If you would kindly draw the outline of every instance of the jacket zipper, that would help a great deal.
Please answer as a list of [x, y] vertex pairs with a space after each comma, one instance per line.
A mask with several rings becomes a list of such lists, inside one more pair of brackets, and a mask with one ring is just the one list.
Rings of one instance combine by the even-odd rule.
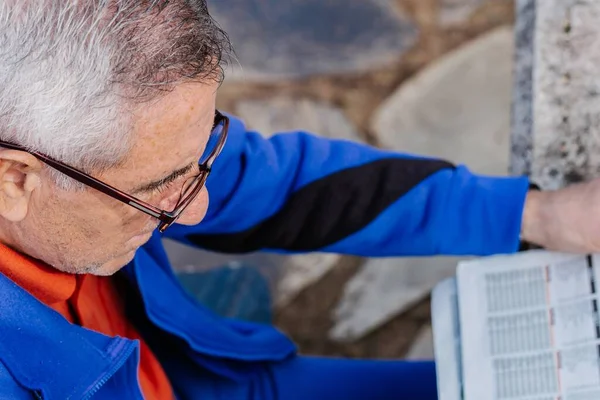
[[108, 371], [100, 381], [91, 389], [87, 393], [82, 400], [88, 400], [94, 396], [108, 381], [125, 363], [126, 361], [135, 349], [135, 344], [131, 343], [123, 349], [120, 357], [116, 360]]
[[[87, 393], [81, 400], [88, 400], [93, 397], [124, 364], [131, 355], [135, 348], [135, 344], [130, 342], [128, 346], [122, 346], [124, 347], [121, 351], [121, 353], [117, 359], [112, 365], [111, 367], [101, 380], [91, 389]], [[32, 393], [36, 400], [44, 400], [43, 392], [37, 390]], [[127, 344], [124, 340], [122, 343]], [[141, 396], [140, 398], [142, 400], [144, 399]]]

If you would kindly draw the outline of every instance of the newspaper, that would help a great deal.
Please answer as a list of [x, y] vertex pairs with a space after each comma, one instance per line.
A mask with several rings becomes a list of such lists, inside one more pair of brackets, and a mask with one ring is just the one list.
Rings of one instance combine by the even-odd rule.
[[[500, 399], [523, 400], [600, 400], [600, 327], [598, 313], [597, 277], [600, 277], [600, 257], [535, 251], [515, 255], [490, 257], [463, 262], [458, 266], [454, 298], [458, 297], [458, 306], [452, 307], [452, 281], [445, 282], [437, 288], [432, 303], [436, 357], [441, 400], [493, 400]], [[453, 368], [457, 371], [453, 376], [446, 371]], [[445, 310], [441, 301], [446, 296], [447, 304]], [[460, 326], [459, 330], [451, 328], [452, 324]], [[455, 349], [453, 353], [447, 347]]]
[[579, 400], [600, 399], [600, 327], [598, 313], [597, 279], [600, 275], [600, 256], [581, 256], [535, 251], [516, 255], [491, 257], [460, 263], [456, 279], [448, 279], [437, 286], [432, 295], [432, 310], [439, 393], [440, 400], [502, 399], [541, 400]]

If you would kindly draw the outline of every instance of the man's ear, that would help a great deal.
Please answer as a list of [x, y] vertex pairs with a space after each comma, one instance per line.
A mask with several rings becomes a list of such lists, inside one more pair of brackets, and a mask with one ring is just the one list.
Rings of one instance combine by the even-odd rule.
[[0, 150], [0, 216], [12, 222], [18, 222], [24, 219], [29, 209], [33, 192], [40, 184], [40, 175], [42, 168], [41, 162], [31, 155], [23, 151], [11, 150]]

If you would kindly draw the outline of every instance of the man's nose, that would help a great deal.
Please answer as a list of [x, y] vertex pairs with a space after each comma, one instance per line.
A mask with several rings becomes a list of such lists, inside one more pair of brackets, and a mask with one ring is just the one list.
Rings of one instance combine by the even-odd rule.
[[205, 216], [207, 212], [209, 203], [209, 194], [205, 187], [203, 188], [194, 200], [189, 205], [180, 216], [176, 222], [177, 223], [185, 225], [196, 225], [200, 223]]

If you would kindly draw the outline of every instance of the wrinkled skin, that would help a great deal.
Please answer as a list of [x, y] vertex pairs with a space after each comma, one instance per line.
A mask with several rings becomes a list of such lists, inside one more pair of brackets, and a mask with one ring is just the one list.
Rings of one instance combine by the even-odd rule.
[[[84, 191], [65, 191], [58, 188], [48, 176], [47, 167], [26, 152], [0, 149], [0, 241], [22, 253], [43, 261], [61, 271], [80, 274], [111, 275], [131, 261], [136, 250], [147, 241], [158, 224], [157, 220], [96, 190], [89, 188]], [[199, 159], [206, 145], [213, 123], [217, 85], [186, 83], [154, 102], [138, 107], [133, 114], [134, 147], [123, 164], [94, 177], [128, 193], [142, 184], [156, 180]], [[197, 167], [162, 190], [134, 195], [140, 199], [166, 210], [173, 209], [185, 181], [199, 172]], [[205, 188], [177, 221], [183, 224], [198, 224], [205, 215], [208, 205], [208, 192]]]

